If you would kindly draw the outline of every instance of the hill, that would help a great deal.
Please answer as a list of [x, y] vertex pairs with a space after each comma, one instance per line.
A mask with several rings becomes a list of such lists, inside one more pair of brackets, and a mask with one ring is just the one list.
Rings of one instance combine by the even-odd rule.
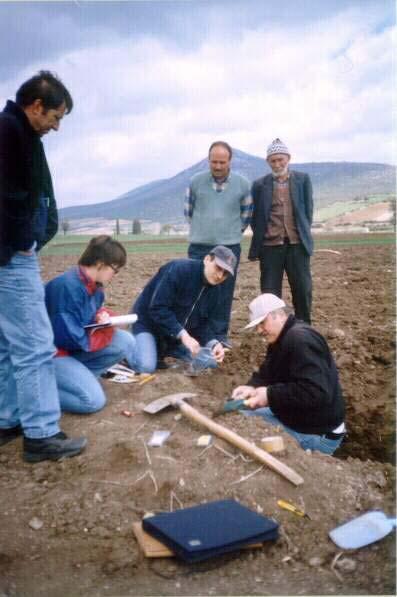
[[[185, 190], [192, 176], [208, 168], [207, 158], [199, 162], [168, 179], [157, 180], [129, 191], [113, 200], [97, 204], [76, 206], [60, 210], [60, 219], [79, 220], [85, 218], [100, 218], [113, 219], [118, 218], [131, 219], [136, 218], [162, 222], [175, 223], [183, 221], [183, 202]], [[328, 205], [336, 201], [349, 201], [358, 196], [377, 194], [386, 194], [395, 192], [395, 167], [387, 164], [344, 162], [334, 162], [292, 164], [293, 169], [306, 172], [310, 175], [313, 183], [315, 200], [317, 207]], [[232, 165], [233, 171], [245, 176], [252, 181], [271, 171], [264, 159], [234, 149]]]

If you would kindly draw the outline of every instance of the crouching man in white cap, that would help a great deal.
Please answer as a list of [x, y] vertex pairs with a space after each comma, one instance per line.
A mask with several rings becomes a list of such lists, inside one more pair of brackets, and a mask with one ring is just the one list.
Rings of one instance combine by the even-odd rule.
[[266, 356], [258, 372], [253, 374], [247, 384], [236, 388], [231, 396], [236, 399], [245, 399], [245, 405], [251, 410], [243, 411], [248, 415], [260, 415], [269, 423], [282, 426], [284, 430], [295, 438], [303, 449], [317, 450], [330, 455], [340, 446], [345, 434], [344, 413], [344, 402], [335, 362], [325, 339], [309, 325], [288, 314], [284, 301], [272, 294], [262, 294], [249, 304], [250, 322], [244, 329], [256, 327], [257, 331], [269, 344]]

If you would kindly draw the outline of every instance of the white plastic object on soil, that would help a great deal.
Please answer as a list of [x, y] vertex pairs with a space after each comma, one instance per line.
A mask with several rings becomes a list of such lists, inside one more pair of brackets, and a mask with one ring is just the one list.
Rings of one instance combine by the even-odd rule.
[[362, 547], [377, 541], [383, 538], [393, 530], [397, 523], [397, 519], [388, 517], [381, 511], [370, 511], [336, 528], [329, 532], [329, 536], [337, 546], [343, 549], [354, 549]]

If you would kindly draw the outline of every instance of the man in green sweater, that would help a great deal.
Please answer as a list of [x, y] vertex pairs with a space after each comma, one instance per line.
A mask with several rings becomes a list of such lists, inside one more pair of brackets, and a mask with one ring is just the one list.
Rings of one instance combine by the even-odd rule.
[[228, 332], [237, 270], [241, 252], [241, 237], [251, 220], [253, 206], [250, 191], [250, 184], [246, 178], [231, 172], [232, 149], [225, 141], [216, 141], [209, 147], [209, 171], [201, 172], [194, 176], [186, 192], [184, 211], [185, 216], [190, 225], [188, 256], [193, 259], [203, 259], [216, 245], [223, 245], [232, 250], [237, 260], [234, 276], [230, 276], [222, 286], [223, 304], [223, 332], [226, 338]]

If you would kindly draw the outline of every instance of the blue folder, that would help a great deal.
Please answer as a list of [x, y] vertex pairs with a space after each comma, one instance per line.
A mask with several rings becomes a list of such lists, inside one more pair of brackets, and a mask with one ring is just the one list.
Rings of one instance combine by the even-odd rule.
[[234, 500], [219, 500], [143, 519], [142, 524], [145, 531], [166, 545], [178, 556], [187, 562], [194, 562], [203, 560], [235, 550], [249, 544], [278, 539], [278, 522], [256, 513]]

